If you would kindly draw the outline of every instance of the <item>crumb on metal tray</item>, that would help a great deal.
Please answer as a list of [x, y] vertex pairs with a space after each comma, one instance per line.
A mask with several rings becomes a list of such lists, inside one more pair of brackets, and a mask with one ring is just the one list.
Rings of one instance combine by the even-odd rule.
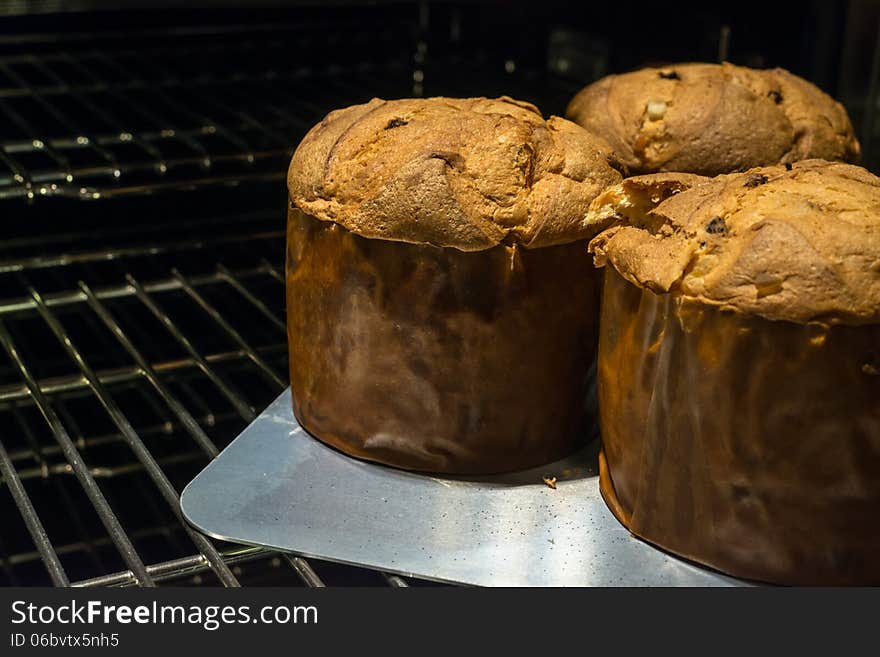
[[557, 478], [554, 476], [544, 475], [543, 480], [544, 484], [550, 488], [555, 490], [557, 487]]

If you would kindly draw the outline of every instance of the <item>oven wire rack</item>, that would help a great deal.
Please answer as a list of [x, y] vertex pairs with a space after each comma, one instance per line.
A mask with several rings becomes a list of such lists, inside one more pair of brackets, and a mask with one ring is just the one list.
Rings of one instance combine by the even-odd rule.
[[[165, 241], [136, 248], [73, 253], [54, 257], [0, 261], [0, 272], [18, 275], [27, 294], [0, 301], [0, 346], [10, 365], [0, 389], [0, 412], [17, 425], [24, 437], [22, 446], [6, 447], [7, 436], [0, 433], [0, 473], [33, 542], [33, 550], [11, 553], [0, 543], [0, 569], [12, 584], [20, 583], [15, 567], [39, 558], [53, 584], [60, 586], [150, 585], [210, 571], [225, 586], [237, 586], [236, 567], [250, 560], [270, 559], [291, 569], [306, 586], [324, 586], [321, 578], [306, 559], [261, 549], [225, 544], [221, 546], [188, 527], [179, 513], [179, 486], [171, 482], [165, 468], [184, 461], [202, 465], [221, 450], [209, 434], [224, 414], [242, 425], [256, 417], [255, 402], [243, 394], [219, 365], [243, 364], [263, 378], [273, 396], [283, 389], [286, 357], [283, 309], [265, 299], [283, 298], [283, 273], [263, 255], [263, 248], [283, 241], [283, 232], [268, 230], [172, 245]], [[146, 537], [125, 528], [100, 482], [137, 471], [145, 473], [154, 489], [141, 491], [143, 499], [167, 505], [178, 525], [151, 530], [189, 547], [190, 554], [158, 563], [147, 563], [134, 544]], [[28, 491], [28, 485], [72, 476], [78, 483], [107, 534], [99, 539], [80, 529], [82, 540], [59, 545], [54, 544]], [[190, 275], [173, 266], [163, 277], [143, 278], [128, 271], [135, 260], [150, 266], [156, 257], [170, 252], [201, 255], [210, 261], [231, 244], [251, 254], [252, 265], [230, 269], [219, 259], [210, 270]], [[44, 378], [37, 371], [31, 348], [21, 338], [23, 321], [42, 321], [68, 360], [69, 373]], [[152, 333], [137, 333], [122, 327], [121, 303], [139, 305], [179, 348], [180, 357], [155, 362], [145, 351], [141, 342], [156, 339]], [[175, 320], [162, 298], [174, 292], [187, 302], [232, 348], [205, 353]], [[93, 266], [110, 263], [125, 281], [118, 285], [90, 286], [83, 276], [73, 288], [41, 292], [27, 274], [62, 272], [62, 283], [70, 277], [67, 267], [94, 274]], [[126, 568], [73, 582], [63, 564], [65, 555], [88, 552], [103, 570], [101, 551], [114, 548]], [[236, 312], [274, 333], [275, 339], [256, 346], [221, 311], [205, 290], [218, 287], [235, 301]], [[75, 317], [93, 336], [116, 340], [115, 350], [128, 355], [129, 365], [100, 368], [88, 351], [111, 349], [111, 345], [96, 343], [85, 347], [66, 325]], [[91, 396], [111, 421], [113, 431], [98, 436], [83, 431], [69, 406], [72, 400]], [[134, 387], [153, 406], [161, 421], [151, 425], [138, 425], [122, 407], [116, 391]], [[197, 372], [227, 403], [223, 410], [214, 410], [180, 374]], [[110, 466], [89, 463], [91, 452], [106, 444], [126, 445], [131, 456]], [[176, 445], [170, 456], [156, 457], [147, 443], [171, 435], [189, 445]], [[37, 412], [51, 433], [52, 442], [45, 441], [22, 412], [28, 406]], [[383, 575], [384, 582], [393, 586], [407, 586], [403, 577]], [[190, 397], [181, 396], [174, 388], [190, 391]], [[252, 289], [256, 279], [260, 279], [260, 294]], [[81, 518], [71, 518], [71, 524], [84, 524]]]
[[[223, 184], [232, 185], [283, 178], [296, 136], [301, 135], [330, 107], [329, 96], [366, 100], [372, 95], [405, 95], [412, 75], [411, 44], [398, 42], [390, 25], [372, 31], [337, 28], [325, 33], [318, 52], [303, 56], [319, 45], [299, 26], [255, 29], [200, 31], [197, 38], [166, 43], [154, 35], [135, 46], [89, 47], [89, 34], [68, 35], [61, 44], [42, 51], [0, 55], [0, 199], [58, 196], [89, 200]], [[364, 55], [358, 62], [342, 66], [328, 55], [344, 39], [350, 46], [362, 43]], [[363, 91], [363, 80], [370, 80], [369, 91]]]

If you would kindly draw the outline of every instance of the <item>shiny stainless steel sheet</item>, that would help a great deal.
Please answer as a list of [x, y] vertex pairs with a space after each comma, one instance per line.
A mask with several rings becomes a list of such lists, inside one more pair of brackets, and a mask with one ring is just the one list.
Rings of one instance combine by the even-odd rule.
[[[502, 476], [455, 478], [414, 474], [349, 458], [310, 437], [293, 418], [289, 388], [186, 487], [181, 501], [185, 517], [200, 531], [221, 539], [269, 547], [298, 554], [446, 582], [498, 586], [679, 586], [732, 586], [742, 582], [679, 560], [632, 537], [613, 517], [599, 496], [594, 447], [563, 461], [529, 471]], [[555, 491], [542, 482], [545, 473], [559, 478]]]

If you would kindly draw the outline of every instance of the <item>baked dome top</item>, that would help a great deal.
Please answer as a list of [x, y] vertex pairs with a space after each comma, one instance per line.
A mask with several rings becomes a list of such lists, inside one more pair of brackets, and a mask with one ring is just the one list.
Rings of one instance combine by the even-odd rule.
[[683, 63], [605, 77], [581, 90], [570, 102], [565, 116], [609, 142], [617, 157], [635, 174], [669, 171], [681, 171], [711, 176], [760, 166], [815, 158], [859, 162], [860, 148], [847, 113], [841, 105], [814, 85], [782, 69], [757, 70], [728, 64]]
[[810, 159], [793, 165], [756, 168], [744, 173], [723, 175], [710, 179], [688, 174], [654, 174], [630, 178], [604, 192], [593, 203], [587, 219], [598, 228], [607, 228], [589, 243], [598, 267], [608, 262], [630, 282], [658, 293], [671, 291], [699, 302], [775, 320], [851, 324], [880, 323], [880, 179], [859, 166]]
[[379, 100], [331, 112], [305, 136], [293, 156], [287, 176], [291, 204], [320, 220], [334, 222], [364, 237], [478, 251], [506, 242], [534, 248], [586, 239], [595, 234], [584, 218], [590, 203], [601, 190], [623, 179], [611, 164], [610, 147], [578, 126], [557, 116], [545, 120], [535, 106], [505, 97], [459, 99], [438, 97], [425, 99]]

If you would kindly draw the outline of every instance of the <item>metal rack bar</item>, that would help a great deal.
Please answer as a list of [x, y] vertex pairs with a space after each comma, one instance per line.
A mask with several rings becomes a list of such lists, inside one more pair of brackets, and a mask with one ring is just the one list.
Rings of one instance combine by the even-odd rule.
[[[137, 238], [142, 242], [149, 236], [158, 235], [162, 240], [150, 242], [149, 246], [157, 248], [172, 246], [169, 242], [168, 237], [183, 226], [190, 231], [206, 228], [214, 229], [214, 233], [205, 243], [213, 245], [214, 234], [218, 239], [233, 227], [245, 226], [248, 231], [238, 236], [247, 240], [249, 235], [261, 234], [262, 226], [267, 220], [273, 222], [277, 221], [278, 213], [273, 209], [260, 209], [238, 214], [192, 218], [179, 214], [170, 219], [154, 215], [148, 225], [130, 225], [125, 223], [108, 226], [96, 227], [89, 231], [89, 236], [101, 242], [111, 238]], [[83, 233], [75, 229], [68, 231], [54, 231], [48, 234], [24, 235], [4, 240], [3, 250], [12, 250], [24, 247], [37, 247], [44, 251], [50, 252], [60, 249], [62, 244], [82, 243]], [[94, 253], [114, 250], [110, 247]]]
[[[133, 388], [136, 393], [144, 402], [144, 404], [152, 410], [160, 421], [158, 425], [159, 433], [168, 436], [172, 435], [174, 431], [175, 423], [169, 413], [155, 397], [147, 392], [146, 388], [137, 384], [137, 382], [133, 382]], [[143, 431], [139, 429], [139, 434], [143, 435]]]
[[[143, 386], [137, 385], [134, 381], [131, 385], [127, 386], [142, 398], [146, 404], [155, 412], [157, 417], [164, 421], [161, 426], [165, 433], [170, 433], [173, 429], [172, 423], [166, 412], [153, 397], [147, 394]], [[144, 507], [150, 511], [155, 519], [161, 523], [162, 513], [157, 505], [153, 495], [146, 488], [142, 477], [134, 477], [134, 484], [143, 502]], [[99, 322], [93, 314], [86, 312], [79, 315], [88, 323], [90, 335], [100, 335], [104, 350], [112, 347], [111, 343], [113, 339], [100, 330]], [[185, 462], [191, 460], [191, 454], [179, 454], [169, 458], [158, 459], [160, 466], [167, 466], [173, 463]], [[184, 546], [174, 533], [166, 529], [163, 534], [167, 542], [176, 548], [178, 552], [185, 552]], [[67, 422], [85, 448], [86, 442], [85, 433], [80, 429], [79, 423], [71, 416]], [[117, 466], [111, 476], [118, 476], [125, 468]], [[129, 471], [143, 470], [143, 466], [139, 463]], [[60, 279], [57, 268], [51, 270], [55, 276]], [[104, 472], [100, 473], [93, 471], [94, 476], [104, 476]], [[59, 409], [63, 409], [64, 405], [59, 405]], [[111, 505], [114, 500], [110, 499]]]
[[[177, 77], [151, 81], [132, 79], [111, 85], [92, 76], [92, 82], [84, 84], [68, 84], [60, 80], [52, 85], [39, 85], [31, 87], [34, 92], [48, 98], [70, 94], [85, 94], [108, 91], [112, 89], [124, 91], [152, 89], [158, 87], [175, 91], [197, 84], [230, 84], [252, 82], [291, 82], [300, 81], [305, 77], [300, 70], [286, 73], [264, 71], [263, 73], [255, 72], [247, 74], [228, 74], [223, 76], [207, 73], [193, 77]], [[0, 99], [12, 99], [29, 96], [30, 92], [28, 88], [14, 87], [0, 88]], [[40, 60], [30, 53], [19, 56], [29, 63], [39, 68], [49, 76], [58, 79], [45, 64], [50, 61], [48, 56]], [[52, 61], [64, 61], [88, 76], [90, 69], [81, 68], [80, 61], [74, 58], [68, 53], [58, 53], [50, 57]], [[208, 51], [199, 51], [203, 54]]]
[[[179, 494], [175, 489], [142, 441], [126, 417], [87, 363], [59, 321], [45, 304], [37, 291], [31, 287], [29, 291], [37, 305], [37, 309], [64, 349], [80, 370], [97, 398], [120, 430], [129, 446], [142, 463], [145, 469], [181, 523], [185, 523], [180, 508]], [[237, 580], [223, 561], [218, 551], [205, 537], [186, 526], [186, 530], [193, 542], [211, 565], [215, 573], [225, 586], [238, 586]]]
[[[82, 144], [92, 143], [93, 149], [115, 168], [116, 161], [112, 154], [93, 141], [93, 137], [78, 127], [66, 116], [59, 111], [55, 105], [47, 101], [40, 92], [36, 90], [23, 78], [4, 62], [0, 62], [0, 69], [5, 75], [18, 84], [19, 88], [25, 91], [28, 97], [32, 99], [45, 111], [70, 131], [74, 133], [76, 142]], [[28, 63], [33, 63], [31, 58]]]
[[[176, 44], [149, 45], [145, 44], [140, 48], [120, 47], [113, 48], [113, 52], [116, 56], [127, 57], [136, 57], [152, 61], [157, 54], [175, 59], [191, 56], [197, 54], [213, 54], [218, 55], [233, 52], [262, 51], [261, 45], [266, 49], [277, 50], [284, 47], [285, 43], [283, 36], [272, 39], [265, 39], [262, 34], [260, 41], [250, 40], [238, 40], [233, 43], [224, 40], [220, 43]], [[26, 62], [30, 63], [35, 56], [30, 52], [12, 53], [0, 56], [0, 62], [11, 64]], [[40, 60], [50, 63], [57, 61], [62, 57], [64, 52], [50, 51], [38, 54]], [[0, 36], [0, 44], [8, 43], [8, 35]], [[58, 41], [56, 33], [52, 38], [53, 43]], [[91, 51], [85, 51], [85, 56], [89, 56]], [[209, 71], [200, 75], [210, 75]], [[99, 36], [93, 33], [92, 38]], [[251, 37], [257, 36], [251, 33]]]
[[193, 286], [176, 268], [171, 270], [173, 277], [180, 283], [183, 289], [223, 330], [248, 356], [255, 365], [274, 383], [281, 389], [285, 388], [285, 383], [242, 337], [222, 316]]
[[268, 273], [280, 283], [285, 284], [285, 279], [283, 274], [271, 263], [267, 259], [263, 258], [261, 261], [261, 264], [266, 272]]
[[69, 586], [70, 582], [64, 569], [55, 551], [43, 525], [20, 480], [4, 446], [0, 440], [0, 472], [8, 487], [18, 509], [54, 585], [59, 586]]
[[[36, 57], [27, 59], [30, 63], [37, 67], [46, 75], [54, 79], [58, 85], [56, 93], [63, 94], [69, 94], [96, 116], [100, 117], [107, 124], [113, 127], [121, 141], [127, 141], [131, 140], [135, 142], [156, 159], [156, 165], [161, 158], [161, 154], [149, 142], [129, 133], [124, 127], [124, 123], [114, 116], [104, 108], [93, 102], [83, 90], [75, 85], [71, 85], [62, 80], [53, 70]], [[60, 53], [59, 57], [68, 63], [75, 62], [69, 53]], [[119, 164], [114, 157], [110, 154], [114, 165], [119, 172]], [[101, 139], [91, 138], [91, 144], [101, 144]], [[75, 63], [71, 64], [75, 67]]]
[[221, 263], [217, 265], [217, 271], [221, 278], [231, 286], [253, 305], [259, 312], [284, 333], [286, 333], [286, 324], [281, 320], [261, 301], [254, 296], [235, 275], [231, 272]]
[[[161, 533], [170, 544], [175, 546], [180, 552], [184, 551], [183, 545], [167, 526], [161, 523], [162, 519], [162, 514], [155, 501], [154, 497], [146, 488], [142, 478], [134, 477], [134, 484], [145, 507], [152, 513], [154, 518], [160, 522]], [[143, 470], [142, 464], [138, 463], [131, 467], [119, 466], [111, 468], [94, 468], [90, 471], [96, 478], [107, 477], [114, 477], [127, 471], [134, 472]], [[83, 451], [88, 445], [85, 434], [74, 417], [63, 411], [65, 405], [59, 404], [59, 409], [79, 442]], [[189, 460], [189, 454], [180, 454], [173, 457], [159, 460], [161, 465], [167, 465], [171, 462], [177, 463]], [[143, 389], [137, 386], [132, 386], [133, 389], [139, 392], [143, 395]], [[113, 505], [114, 499], [108, 492], [108, 501]], [[84, 532], [79, 532], [82, 537]], [[102, 567], [102, 571], [107, 570]]]
[[120, 555], [129, 567], [139, 584], [153, 587], [154, 583], [121, 524], [92, 476], [62, 423], [37, 384], [31, 372], [20, 356], [5, 326], [0, 322], [0, 342], [19, 371], [34, 402], [49, 425], [67, 460], [109, 534]]
[[86, 296], [87, 302], [135, 361], [145, 377], [149, 382], [196, 442], [209, 457], [213, 458], [219, 454], [218, 448], [193, 417], [171, 393], [161, 380], [155, 370], [141, 353], [137, 349], [107, 309], [95, 295], [85, 282], [80, 281], [79, 286]]
[[[244, 139], [227, 128], [219, 125], [211, 118], [192, 111], [166, 93], [160, 88], [152, 88], [153, 93], [169, 106], [188, 116], [208, 134], [218, 132], [242, 149], [252, 158], [251, 148]], [[127, 78], [138, 80], [138, 76], [116, 59], [112, 59], [104, 53], [100, 53], [101, 58]], [[207, 167], [211, 165], [210, 157], [202, 145], [194, 140], [191, 140], [200, 147], [207, 157], [205, 163]]]
[[[37, 439], [28, 423], [22, 418], [21, 409], [17, 407], [13, 406], [11, 411], [16, 424], [21, 430], [23, 436], [30, 447], [29, 454], [36, 461], [41, 478], [47, 478], [49, 467], [46, 457], [46, 450]], [[65, 410], [60, 404], [58, 408], [64, 418]], [[17, 460], [13, 453], [9, 455], [13, 461]]]
[[[85, 187], [79, 189], [63, 186], [56, 189], [46, 191], [46, 195], [60, 196], [90, 200], [97, 200], [101, 198], [116, 198], [135, 195], [140, 196], [155, 192], [193, 190], [209, 186], [238, 185], [251, 182], [266, 182], [284, 179], [284, 174], [277, 171], [270, 172], [249, 173], [221, 176], [206, 176], [163, 183], [113, 187], [104, 187], [99, 190]], [[234, 159], [215, 156], [214, 162], [224, 159]], [[180, 160], [181, 163], [189, 163], [193, 160]]]
[[[196, 291], [190, 281], [177, 270], [173, 270], [173, 276], [177, 279], [181, 286], [212, 318], [226, 332], [240, 345], [249, 358], [265, 372], [271, 375], [272, 380], [281, 388], [285, 386], [284, 382], [280, 379], [238, 333], [229, 325], [209, 302]], [[307, 586], [323, 586], [321, 579], [306, 561], [301, 558], [286, 555], [286, 559]], [[193, 356], [197, 358], [197, 354], [188, 341], [173, 324], [169, 317], [150, 299], [146, 305], [155, 307], [154, 314], [158, 311], [162, 314], [157, 316]], [[229, 389], [225, 396], [239, 409], [245, 406], [246, 402]], [[204, 362], [203, 372], [210, 377], [215, 384], [220, 380], [218, 375]], [[135, 286], [140, 285], [130, 275], [126, 278]]]
[[169, 317], [150, 296], [146, 290], [132, 275], [128, 274], [126, 279], [134, 290], [137, 297], [166, 328], [190, 356], [201, 370], [233, 405], [242, 417], [249, 422], [257, 416], [254, 408], [233, 391], [230, 385], [222, 380], [218, 374], [212, 369], [191, 343], [180, 331]]
[[[60, 500], [63, 507], [66, 518], [68, 518], [80, 540], [84, 543], [86, 552], [93, 565], [102, 571], [106, 570], [106, 566], [95, 548], [94, 542], [86, 530], [80, 513], [78, 513], [69, 492], [63, 484], [56, 478], [51, 476], [53, 469], [45, 459], [45, 455], [49, 450], [43, 447], [37, 439], [28, 423], [22, 417], [18, 408], [12, 408], [13, 416], [32, 449], [32, 453], [38, 456], [39, 467], [35, 476], [50, 481]], [[59, 400], [56, 404], [57, 409], [63, 419], [69, 423], [71, 419], [65, 404]], [[28, 479], [28, 471], [19, 468], [18, 473], [22, 480]], [[68, 462], [64, 462], [63, 467], [66, 473], [74, 474]], [[85, 446], [81, 441], [77, 440], [79, 450], [84, 450]], [[56, 546], [56, 553], [60, 556], [61, 552]], [[56, 442], [54, 447], [60, 451]], [[95, 476], [94, 470], [89, 471]]]
[[[148, 569], [157, 581], [164, 581], [207, 571], [210, 567], [202, 555], [193, 555], [148, 566]], [[275, 558], [276, 553], [259, 547], [246, 547], [223, 552], [223, 559], [227, 565], [241, 564], [261, 559]], [[130, 572], [124, 571], [76, 582], [71, 586], [80, 587], [130, 586], [136, 583]]]
[[[272, 33], [295, 35], [301, 38], [316, 29], [326, 30], [332, 29], [340, 33], [347, 31], [360, 31], [364, 28], [361, 20], [334, 16], [332, 23], [315, 19], [305, 19], [284, 22], [250, 23], [243, 25], [233, 25], [220, 23], [207, 25], [153, 26], [121, 29], [110, 32], [94, 30], [65, 33], [37, 33], [9, 34], [0, 36], [0, 44], [15, 45], [28, 43], [53, 44], [59, 41], [89, 43], [97, 38], [126, 42], [134, 38], [159, 37], [188, 37], [223, 36], [249, 34], [265, 39], [267, 34]], [[378, 23], [373, 27], [381, 29], [385, 25]], [[139, 54], [139, 50], [131, 50], [132, 54]]]
[[[94, 543], [84, 525], [83, 520], [65, 486], [55, 477], [51, 477], [54, 468], [48, 464], [43, 455], [45, 451], [37, 440], [30, 427], [21, 416], [17, 409], [12, 410], [18, 424], [21, 428], [33, 450], [41, 454], [40, 475], [43, 479], [50, 479], [54, 488], [58, 493], [65, 511], [77, 535], [84, 544], [89, 558], [100, 571], [106, 571], [106, 566]], [[64, 403], [59, 400], [55, 404], [63, 421], [76, 432], [77, 426]], [[87, 447], [80, 433], [75, 442], [82, 455]], [[72, 474], [72, 469], [66, 461], [60, 467], [64, 472]], [[100, 478], [95, 468], [90, 468], [89, 471], [96, 479]], [[24, 480], [28, 474], [27, 470], [18, 469], [20, 475]]]
[[[143, 465], [138, 460], [108, 467], [92, 467], [89, 471], [95, 479], [107, 479], [144, 471]], [[50, 465], [47, 469], [33, 468], [18, 468], [19, 475], [23, 482], [30, 479], [43, 479], [57, 475], [68, 475], [73, 473], [67, 463]], [[172, 456], [156, 459], [160, 466], [171, 466], [191, 462], [204, 463], [204, 456], [200, 451], [181, 452]], [[123, 437], [119, 434], [116, 442], [124, 442]]]
[[[10, 104], [0, 97], [0, 109], [12, 123], [18, 127], [23, 133], [32, 137], [31, 143], [32, 149], [46, 152], [55, 162], [61, 169], [61, 175], [66, 178], [70, 178], [70, 165], [69, 160], [57, 151], [52, 145], [48, 143], [48, 139], [38, 130], [33, 127], [30, 123], [9, 105]], [[13, 156], [9, 159], [15, 159]], [[27, 182], [28, 176], [25, 176]], [[7, 156], [9, 156], [8, 149]]]
[[402, 578], [396, 575], [385, 573], [381, 573], [387, 582], [391, 587], [398, 588], [406, 588], [410, 585]]
[[[88, 542], [82, 541], [55, 545], [55, 550], [59, 556], [81, 553], [85, 550], [102, 548], [112, 545], [112, 541], [108, 537], [95, 537]], [[148, 539], [163, 535], [169, 530], [183, 532], [183, 527], [176, 522], [167, 526], [145, 528], [131, 531], [129, 534], [132, 539], [139, 540]], [[39, 560], [41, 555], [36, 551], [20, 552], [8, 558], [8, 563], [12, 565], [19, 565]], [[106, 572], [106, 568], [100, 568], [101, 572]], [[0, 563], [4, 562], [0, 557]]]
[[[201, 294], [197, 292], [191, 282], [182, 274], [174, 268], [172, 275], [180, 283], [183, 290], [231, 337], [237, 342], [242, 349], [259, 368], [269, 375], [272, 380], [278, 387], [283, 389], [286, 385], [283, 381], [242, 337]], [[303, 558], [285, 555], [285, 559], [291, 566], [307, 586], [324, 586], [323, 582], [307, 562]], [[247, 403], [239, 398], [238, 401], [242, 404]]]
[[[213, 427], [218, 421], [218, 417], [221, 418], [226, 414], [216, 415], [205, 400], [189, 384], [186, 380], [182, 379], [176, 382], [181, 389], [187, 396], [187, 397], [194, 405], [198, 407], [204, 419], [204, 424]], [[237, 413], [232, 413], [232, 415], [238, 417]], [[205, 358], [210, 361], [210, 357]]]
[[[142, 477], [134, 477], [129, 480], [132, 486], [125, 491], [126, 495], [134, 494], [140, 500], [144, 512], [148, 511], [151, 515], [160, 535], [179, 553], [184, 553], [188, 550], [173, 530], [173, 527], [164, 522], [164, 516], [153, 494], [148, 489]], [[143, 472], [146, 468], [139, 462], [126, 465], [103, 468], [100, 476], [108, 478], [118, 477], [122, 475]], [[169, 457], [157, 459], [158, 464], [163, 468], [175, 464], [192, 461], [194, 457], [200, 460], [201, 455], [197, 453], [182, 453]], [[111, 489], [108, 493], [108, 500], [112, 505], [119, 500], [118, 496], [114, 499]], [[106, 568], [102, 568], [102, 572], [106, 572]]]
[[74, 264], [82, 264], [107, 261], [135, 257], [149, 257], [174, 253], [190, 250], [201, 250], [226, 244], [239, 244], [254, 241], [278, 239], [283, 237], [283, 231], [267, 231], [267, 232], [236, 234], [209, 239], [202, 238], [193, 240], [186, 240], [169, 244], [158, 244], [134, 247], [57, 254], [50, 256], [38, 256], [0, 261], [0, 273], [68, 266]]
[[[44, 298], [46, 305], [51, 308], [78, 303], [85, 301], [85, 296], [80, 289], [59, 292], [47, 293]], [[16, 298], [0, 301], [0, 316], [35, 310], [36, 306], [32, 298]], [[103, 300], [137, 295], [135, 289], [129, 284], [98, 288], [94, 290], [97, 297]], [[171, 277], [146, 283], [142, 287], [147, 293], [164, 292], [181, 289], [180, 283]], [[217, 272], [209, 274], [191, 277], [191, 282], [198, 285], [221, 281], [222, 277]], [[264, 266], [257, 268], [238, 272], [238, 276], [247, 276], [266, 273]]]
[[285, 553], [284, 558], [294, 569], [306, 585], [312, 588], [324, 588], [326, 585], [313, 569], [309, 563], [303, 558], [295, 556]]
[[[135, 102], [121, 91], [119, 85], [111, 85], [104, 83], [106, 87], [106, 92], [128, 107], [134, 113], [144, 117], [155, 125], [160, 127], [167, 136], [177, 136], [191, 148], [197, 152], [204, 158], [208, 158], [208, 153], [202, 144], [188, 135], [178, 134], [179, 127], [160, 117], [143, 106]], [[101, 77], [79, 60], [74, 60], [78, 69], [83, 73], [87, 75], [97, 82], [102, 83]], [[114, 67], [115, 62], [100, 51], [94, 51], [95, 57]], [[152, 89], [158, 94], [163, 93], [156, 88]]]
[[28, 174], [24, 168], [17, 162], [10, 158], [2, 148], [0, 148], [0, 161], [13, 172], [13, 180], [21, 187], [17, 190], [23, 194], [27, 192], [27, 189], [30, 182]]
[[[195, 93], [204, 99], [209, 100], [213, 106], [218, 107], [229, 114], [237, 116], [244, 126], [251, 127], [265, 135], [283, 150], [290, 149], [290, 138], [279, 130], [271, 127], [262, 122], [257, 120], [251, 115], [239, 107], [234, 108], [214, 94], [206, 90], [206, 85], [201, 83]], [[241, 138], [225, 129], [219, 127], [218, 131], [235, 143], [240, 142], [241, 147], [248, 148]], [[188, 86], [181, 89], [184, 93], [191, 93], [192, 89]], [[216, 121], [212, 123], [216, 126], [220, 126]]]
[[0, 554], [4, 555], [3, 559], [0, 559], [0, 566], [10, 583], [14, 586], [20, 586], [20, 582], [15, 572], [11, 567], [9, 557], [8, 559], [9, 552], [6, 548], [5, 542], [2, 535], [0, 535]]
[[[32, 448], [18, 448], [9, 452], [12, 462], [33, 461], [37, 462], [37, 467], [32, 469], [37, 477], [47, 479], [51, 468], [47, 457], [61, 455], [61, 448], [56, 444], [43, 446], [36, 443], [29, 425], [20, 417], [18, 405], [3, 409], [12, 412]], [[78, 434], [75, 444], [83, 454], [87, 448], [99, 447], [122, 441], [122, 436], [117, 431], [105, 434], [86, 436]], [[152, 436], [172, 433], [182, 426], [178, 423], [172, 422], [170, 426], [163, 424], [142, 427], [138, 432], [143, 436]], [[200, 425], [211, 425], [219, 422], [238, 417], [234, 412], [225, 413], [215, 416], [207, 410], [205, 415], [196, 419]], [[63, 400], [59, 398], [54, 400], [62, 419], [69, 424], [73, 423], [73, 419], [66, 409]], [[72, 473], [68, 463], [60, 464], [59, 472]], [[92, 468], [94, 472], [107, 472], [106, 468]], [[19, 468], [20, 475], [24, 472]]]
[[[40, 478], [44, 479], [48, 478], [49, 466], [47, 462], [46, 456], [53, 456], [61, 453], [60, 449], [57, 444], [45, 446], [35, 446], [31, 449], [21, 448], [11, 450], [9, 453], [10, 458], [14, 463], [18, 461], [36, 461], [37, 465], [34, 469], [44, 474], [39, 474]], [[102, 436], [100, 437], [93, 437], [82, 443], [77, 439], [78, 447], [82, 448], [86, 444], [89, 446], [100, 446], [115, 440], [111, 437]], [[10, 405], [2, 410], [10, 411], [14, 414], [18, 412], [19, 408], [15, 405]], [[61, 415], [66, 419], [68, 416], [67, 411]], [[62, 408], [60, 400], [57, 402], [59, 410]], [[67, 471], [72, 472], [68, 467]]]
[[[42, 379], [37, 382], [46, 395], [54, 395], [87, 389], [87, 384], [80, 375], [68, 375], [49, 379]], [[136, 366], [96, 371], [103, 384], [115, 384], [138, 379], [142, 376], [140, 368]], [[174, 372], [183, 369], [197, 368], [198, 364], [191, 357], [152, 363], [153, 368], [158, 374]], [[0, 404], [30, 399], [30, 394], [25, 385], [13, 385], [0, 386]], [[209, 364], [231, 362], [248, 358], [242, 350], [209, 354], [204, 357]], [[274, 345], [267, 347], [262, 347], [257, 350], [264, 353], [281, 353], [285, 351], [284, 345]]]

